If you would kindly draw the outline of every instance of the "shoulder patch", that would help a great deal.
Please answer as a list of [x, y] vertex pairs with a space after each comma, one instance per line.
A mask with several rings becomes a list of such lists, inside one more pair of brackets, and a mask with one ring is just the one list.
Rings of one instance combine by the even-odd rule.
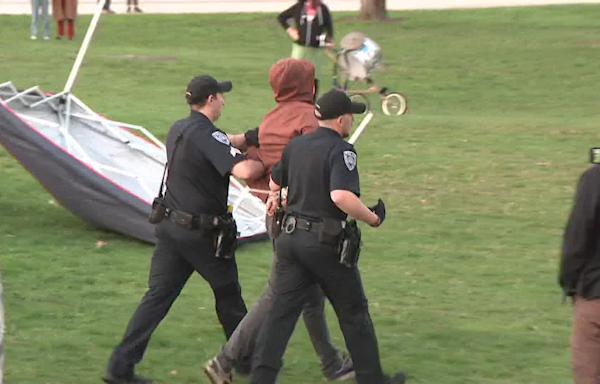
[[230, 142], [227, 136], [227, 135], [220, 131], [214, 131], [212, 134], [213, 138], [219, 142], [223, 144], [228, 145], [230, 144]]
[[355, 169], [357, 161], [357, 154], [352, 151], [347, 150], [343, 152], [344, 160], [345, 163], [349, 171], [351, 171]]

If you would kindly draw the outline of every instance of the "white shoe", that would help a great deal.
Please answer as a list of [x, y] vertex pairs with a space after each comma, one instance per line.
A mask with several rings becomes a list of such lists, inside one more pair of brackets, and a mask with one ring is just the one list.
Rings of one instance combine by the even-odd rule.
[[208, 362], [204, 368], [204, 372], [211, 382], [213, 384], [232, 384], [232, 376], [230, 372], [229, 373], [224, 371], [216, 357]]
[[44, 36], [44, 40], [50, 40], [50, 37], [48, 36]]
[[31, 40], [36, 40], [37, 38], [37, 36], [33, 35], [31, 35]]

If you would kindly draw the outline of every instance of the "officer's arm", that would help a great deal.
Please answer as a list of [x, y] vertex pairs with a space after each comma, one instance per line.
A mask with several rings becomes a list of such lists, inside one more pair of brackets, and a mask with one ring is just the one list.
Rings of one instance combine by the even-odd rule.
[[380, 218], [366, 206], [362, 202], [353, 192], [345, 190], [335, 190], [330, 193], [331, 200], [338, 208], [350, 216], [356, 219], [364, 222], [372, 226], [378, 226]]
[[232, 169], [231, 172], [234, 176], [243, 180], [250, 180], [259, 178], [265, 173], [265, 168], [262, 162], [254, 160], [244, 160], [235, 164]]

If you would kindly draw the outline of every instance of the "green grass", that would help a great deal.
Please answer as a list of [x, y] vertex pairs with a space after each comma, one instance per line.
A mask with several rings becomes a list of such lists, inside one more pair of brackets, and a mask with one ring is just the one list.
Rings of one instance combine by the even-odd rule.
[[[571, 382], [569, 360], [570, 306], [561, 304], [556, 278], [561, 237], [578, 177], [585, 168], [589, 146], [600, 146], [597, 115], [600, 53], [600, 8], [596, 6], [557, 7], [391, 13], [405, 21], [384, 23], [354, 21], [351, 14], [335, 14], [337, 39], [354, 30], [363, 31], [383, 47], [386, 69], [375, 74], [376, 82], [407, 95], [412, 113], [401, 117], [387, 117], [379, 112], [357, 144], [364, 202], [372, 203], [382, 196], [389, 212], [386, 222], [380, 229], [363, 228], [365, 246], [360, 263], [385, 370], [406, 369], [417, 383], [462, 384], [559, 384]], [[5, 380], [11, 383], [97, 383], [113, 346], [117, 344], [145, 288], [152, 247], [116, 234], [97, 231], [50, 201], [50, 195], [5, 151], [0, 149], [0, 250], [5, 283], [8, 335]], [[103, 17], [74, 89], [76, 95], [96, 111], [116, 120], [143, 125], [162, 139], [173, 121], [187, 114], [184, 98], [185, 85], [194, 74], [207, 73], [235, 83], [218, 126], [229, 132], [239, 132], [256, 125], [274, 104], [268, 82], [269, 65], [290, 53], [290, 43], [271, 15], [241, 15], [115, 15]], [[160, 326], [138, 371], [166, 383], [205, 383], [201, 365], [221, 347], [224, 338], [214, 312], [213, 296], [205, 282], [195, 275]], [[0, 21], [0, 82], [11, 80], [22, 89], [38, 84], [45, 92], [62, 90], [90, 17], [79, 18], [77, 41], [28, 41], [29, 16], [1, 16]], [[304, 326], [299, 326], [289, 346], [280, 381], [287, 384], [323, 382]], [[246, 245], [237, 253], [246, 303], [251, 304], [263, 290], [271, 261], [268, 243]], [[329, 324], [339, 347], [344, 344], [332, 310], [328, 309]], [[108, 242], [98, 249], [97, 240]]]

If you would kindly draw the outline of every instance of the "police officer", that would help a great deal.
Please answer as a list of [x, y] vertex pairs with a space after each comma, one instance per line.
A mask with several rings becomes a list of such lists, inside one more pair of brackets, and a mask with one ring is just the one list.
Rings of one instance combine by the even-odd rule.
[[[257, 342], [257, 351], [250, 384], [274, 384], [282, 363], [281, 359], [301, 311], [309, 288], [314, 284], [320, 285], [336, 311], [344, 338], [354, 364], [358, 384], [403, 384], [406, 376], [401, 371], [392, 377], [384, 376], [380, 364], [377, 342], [356, 260], [341, 259], [347, 241], [360, 244], [359, 231], [346, 231], [352, 226], [345, 220], [349, 215], [374, 227], [379, 226], [385, 218], [385, 207], [381, 200], [369, 209], [359, 199], [360, 192], [356, 153], [352, 145], [342, 139], [349, 136], [354, 114], [364, 112], [365, 104], [352, 102], [343, 91], [332, 90], [322, 96], [315, 105], [315, 113], [321, 124], [315, 132], [294, 139], [285, 147], [281, 160], [272, 170], [270, 188], [275, 194], [283, 187], [289, 187], [283, 230], [276, 241], [277, 263], [275, 267], [274, 299], [272, 307], [263, 324]], [[274, 206], [271, 202], [267, 208], [272, 214]]]
[[[193, 271], [198, 272], [210, 285], [214, 293], [217, 315], [228, 339], [247, 312], [246, 306], [242, 298], [235, 259], [231, 253], [229, 257], [216, 257], [215, 243], [225, 238], [235, 239], [233, 222], [227, 208], [228, 187], [230, 174], [243, 179], [261, 176], [263, 169], [262, 163], [256, 161], [246, 160], [240, 151], [231, 145], [227, 135], [214, 126], [213, 122], [217, 120], [225, 103], [224, 93], [232, 89], [232, 82], [219, 82], [210, 76], [204, 75], [193, 78], [187, 87], [186, 98], [191, 110], [188, 117], [174, 123], [167, 136], [168, 174], [164, 199], [164, 209], [160, 213], [157, 229], [158, 242], [151, 262], [149, 277], [149, 288], [130, 321], [121, 343], [115, 348], [109, 361], [105, 381], [112, 384], [147, 383], [153, 381], [134, 374], [134, 365], [140, 362], [152, 334], [178, 296]], [[221, 223], [231, 231], [222, 236]]]

